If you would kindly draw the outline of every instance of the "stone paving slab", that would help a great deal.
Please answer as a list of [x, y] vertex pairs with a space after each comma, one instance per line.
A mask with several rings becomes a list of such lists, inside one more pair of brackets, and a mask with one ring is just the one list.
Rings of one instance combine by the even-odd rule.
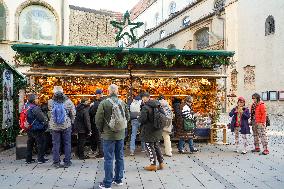
[[[197, 143], [196, 146], [201, 151], [194, 154], [178, 154], [175, 143], [172, 144], [174, 150], [173, 157], [165, 157], [165, 162], [166, 166], [165, 170], [154, 172], [147, 172], [142, 168], [150, 163], [145, 153], [137, 152], [136, 156], [126, 156], [130, 153], [126, 152], [125, 163], [124, 186], [119, 187], [113, 186], [114, 189], [185, 189], [189, 188], [196, 189], [202, 189], [206, 188], [211, 189], [222, 189], [228, 188], [233, 189], [237, 188], [256, 189], [280, 189], [284, 188], [284, 133], [283, 129], [284, 121], [284, 117], [271, 117], [272, 126], [268, 128], [269, 142], [271, 155], [266, 156], [250, 153], [244, 155], [233, 152], [234, 148], [232, 145], [213, 145], [204, 143]], [[0, 189], [70, 189], [74, 188], [87, 189], [97, 189], [104, 176], [103, 167], [103, 160], [99, 159], [90, 159], [82, 161], [73, 156], [73, 165], [67, 169], [56, 169], [51, 166], [51, 162], [40, 165], [35, 163], [28, 165], [24, 164], [24, 160], [15, 160], [15, 149], [11, 149], [0, 153]], [[231, 144], [234, 142], [232, 134], [228, 130], [228, 142]], [[253, 148], [253, 140], [251, 135], [249, 138], [249, 149]], [[222, 135], [218, 134], [221, 141]], [[51, 159], [51, 155], [47, 158]]]

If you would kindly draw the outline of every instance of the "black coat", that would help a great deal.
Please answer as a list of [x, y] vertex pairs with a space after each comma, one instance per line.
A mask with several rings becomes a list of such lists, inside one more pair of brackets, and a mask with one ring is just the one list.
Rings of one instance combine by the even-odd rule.
[[159, 102], [156, 100], [149, 100], [149, 101], [145, 103], [142, 107], [140, 116], [138, 119], [138, 120], [141, 124], [141, 131], [142, 139], [146, 142], [159, 142], [162, 138], [162, 129], [158, 129], [154, 128], [154, 117], [153, 108], [157, 108], [159, 106]]
[[101, 99], [95, 99], [92, 106], [90, 107], [89, 111], [91, 126], [93, 127], [97, 126], [95, 124], [95, 116], [99, 105], [103, 99], [104, 98], [99, 98]]
[[80, 103], [76, 108], [76, 115], [74, 123], [74, 127], [76, 132], [81, 133], [89, 133], [91, 130], [91, 126], [89, 112], [89, 105], [84, 104]]

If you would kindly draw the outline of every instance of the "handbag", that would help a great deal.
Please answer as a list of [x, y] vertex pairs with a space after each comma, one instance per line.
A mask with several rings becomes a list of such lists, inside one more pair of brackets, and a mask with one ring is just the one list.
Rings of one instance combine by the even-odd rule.
[[195, 121], [191, 119], [184, 119], [183, 126], [184, 131], [191, 131], [195, 128], [196, 124], [195, 126]]
[[270, 126], [270, 124], [271, 126], [270, 121], [268, 114], [266, 117], [266, 126]]

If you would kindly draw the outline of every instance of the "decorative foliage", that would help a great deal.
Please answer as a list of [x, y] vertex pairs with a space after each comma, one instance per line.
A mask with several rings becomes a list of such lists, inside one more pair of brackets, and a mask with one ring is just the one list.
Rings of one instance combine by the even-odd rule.
[[[128, 11], [124, 14], [123, 21], [121, 22], [111, 21], [110, 23], [116, 28], [119, 30], [116, 36], [115, 40], [116, 42], [122, 39], [125, 35], [129, 37], [131, 40], [131, 42], [135, 42], [136, 40], [136, 36], [134, 34], [134, 30], [140, 27], [145, 23], [142, 22], [132, 23], [130, 19], [130, 15]], [[123, 29], [129, 27], [130, 27], [130, 33], [128, 32], [124, 32], [123, 34]]]
[[120, 55], [113, 53], [79, 53], [81, 54], [73, 53], [59, 53], [57, 52], [53, 53], [49, 53], [36, 51], [32, 53], [22, 53], [16, 55], [16, 59], [21, 60], [25, 65], [40, 64], [48, 66], [54, 66], [58, 64], [64, 64], [67, 66], [71, 65], [75, 63], [94, 64], [105, 67], [109, 66], [113, 66], [117, 68], [127, 68], [128, 64], [135, 66], [142, 65], [147, 65], [155, 67], [158, 66], [164, 66], [168, 68], [173, 67], [177, 65], [182, 65], [188, 67], [195, 65], [199, 65], [205, 68], [211, 68], [215, 65], [228, 65], [231, 63], [227, 57], [211, 56], [195, 56], [187, 57], [180, 55], [175, 55], [173, 56], [161, 54], [151, 54], [147, 53], [139, 55], [137, 54], [124, 54]]
[[[24, 88], [26, 84], [25, 80], [19, 75], [14, 71], [13, 72], [14, 82], [13, 91], [14, 97], [13, 95], [14, 107], [14, 116], [13, 114], [14, 120], [13, 127], [2, 129], [2, 124], [0, 127], [0, 145], [7, 146], [11, 145], [11, 143], [15, 142], [15, 139], [18, 134], [19, 130], [19, 124], [18, 122], [19, 118], [18, 114], [19, 110], [18, 108], [19, 102], [19, 95], [18, 97], [19, 90]], [[3, 119], [2, 113], [3, 111], [3, 97], [2, 88], [3, 84], [2, 75], [4, 69], [11, 69], [10, 67], [0, 60], [0, 87], [1, 85], [0, 90], [1, 90], [0, 95], [0, 110], [1, 114], [0, 119], [0, 123], [2, 123]]]

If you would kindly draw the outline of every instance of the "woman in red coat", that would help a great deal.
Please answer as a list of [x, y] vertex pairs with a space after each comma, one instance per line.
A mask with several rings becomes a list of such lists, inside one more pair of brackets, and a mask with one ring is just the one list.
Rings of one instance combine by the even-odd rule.
[[251, 120], [253, 133], [254, 139], [254, 141], [255, 149], [251, 151], [254, 152], [260, 152], [259, 137], [261, 140], [261, 142], [264, 150], [262, 153], [263, 155], [267, 155], [269, 154], [268, 145], [268, 139], [266, 131], [266, 115], [267, 117], [266, 107], [263, 101], [261, 101], [260, 96], [260, 95], [256, 93], [252, 95], [253, 103], [251, 107]]

